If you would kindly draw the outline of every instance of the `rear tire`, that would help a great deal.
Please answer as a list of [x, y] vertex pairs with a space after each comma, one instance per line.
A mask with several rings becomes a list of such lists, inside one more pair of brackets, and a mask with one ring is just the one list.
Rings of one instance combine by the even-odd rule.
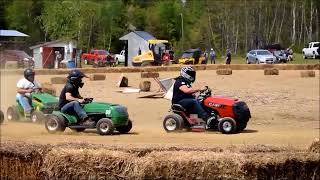
[[247, 122], [242, 122], [244, 123], [239, 123], [237, 126], [237, 131], [240, 132], [244, 130], [247, 126]]
[[182, 117], [180, 115], [176, 114], [170, 114], [166, 116], [163, 121], [163, 128], [164, 128], [166, 132], [171, 132], [178, 131], [183, 129], [184, 122]]
[[132, 128], [132, 121], [130, 120], [128, 120], [128, 124], [125, 126], [120, 126], [115, 129], [122, 134], [128, 133]]
[[62, 117], [55, 115], [51, 114], [49, 115], [48, 115], [46, 120], [45, 123], [45, 127], [49, 133], [62, 132], [64, 132], [66, 127], [66, 123], [63, 117]]
[[219, 120], [218, 127], [219, 131], [223, 133], [224, 134], [230, 134], [235, 133], [235, 132], [237, 129], [236, 123], [234, 119], [227, 117], [226, 118], [222, 118]]
[[96, 125], [97, 131], [100, 135], [108, 135], [112, 134], [114, 130], [114, 126], [112, 120], [108, 118], [103, 118], [99, 120]]
[[7, 120], [10, 121], [19, 121], [20, 117], [19, 119], [19, 115], [16, 107], [14, 106], [12, 106], [8, 108], [7, 113]]
[[32, 111], [31, 117], [31, 121], [34, 123], [42, 123], [44, 122], [46, 117], [45, 114], [40, 111], [34, 111], [33, 113]]

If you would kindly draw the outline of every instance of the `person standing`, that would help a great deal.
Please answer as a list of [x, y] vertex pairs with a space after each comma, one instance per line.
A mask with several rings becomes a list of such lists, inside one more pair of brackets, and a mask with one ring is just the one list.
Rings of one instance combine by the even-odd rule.
[[228, 48], [226, 52], [226, 55], [225, 64], [231, 64], [231, 52], [229, 48]]
[[211, 64], [215, 64], [215, 52], [212, 47], [210, 51], [210, 56]]

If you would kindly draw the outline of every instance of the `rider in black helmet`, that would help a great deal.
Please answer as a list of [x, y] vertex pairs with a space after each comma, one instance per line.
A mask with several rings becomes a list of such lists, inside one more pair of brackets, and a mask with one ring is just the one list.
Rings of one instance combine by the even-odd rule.
[[66, 84], [61, 92], [59, 99], [59, 109], [64, 113], [73, 114], [75, 113], [80, 119], [80, 124], [91, 126], [95, 123], [89, 119], [86, 113], [82, 108], [80, 104], [82, 101], [83, 103], [83, 97], [79, 94], [79, 90], [78, 89], [83, 87], [84, 83], [82, 82], [82, 78], [87, 77], [86, 75], [79, 70], [75, 69], [71, 70], [67, 78], [68, 80]]
[[33, 69], [29, 68], [26, 68], [24, 72], [24, 78], [20, 79], [17, 84], [17, 93], [16, 98], [24, 109], [24, 113], [26, 118], [30, 118], [32, 109], [31, 104], [31, 93], [35, 91], [41, 91], [41, 85], [35, 79], [35, 73]]
[[189, 66], [184, 66], [186, 67], [182, 67], [180, 72], [180, 76], [175, 79], [173, 90], [172, 104], [179, 104], [192, 114], [198, 114], [198, 117], [205, 121], [208, 119], [208, 115], [202, 107], [199, 101], [196, 100], [193, 95], [195, 93], [202, 90], [203, 89], [199, 88], [192, 87], [192, 83], [194, 83], [196, 78], [196, 72], [193, 68]]

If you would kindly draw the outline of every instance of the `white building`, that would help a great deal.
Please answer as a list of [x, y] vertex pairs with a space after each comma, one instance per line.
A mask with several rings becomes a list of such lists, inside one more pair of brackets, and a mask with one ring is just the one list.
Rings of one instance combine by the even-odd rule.
[[55, 66], [55, 62], [56, 58], [60, 55], [57, 55], [60, 53], [61, 58], [57, 58], [61, 60], [60, 61], [59, 64], [61, 61], [65, 61], [74, 60], [76, 56], [76, 46], [74, 42], [70, 41], [68, 42], [60, 40], [49, 42], [48, 42], [29, 47], [33, 50], [33, 55], [35, 63], [35, 68], [54, 68]]

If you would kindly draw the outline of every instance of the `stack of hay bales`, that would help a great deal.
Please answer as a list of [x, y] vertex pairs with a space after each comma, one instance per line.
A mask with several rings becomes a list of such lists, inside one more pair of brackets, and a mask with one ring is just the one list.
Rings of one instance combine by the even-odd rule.
[[42, 87], [42, 91], [44, 92], [55, 96], [56, 94], [56, 90], [53, 86], [52, 84], [48, 83], [44, 83], [40, 86]]
[[65, 84], [67, 82], [67, 78], [65, 77], [53, 77], [49, 80], [51, 80], [51, 84]]
[[90, 80], [93, 81], [101, 81], [106, 79], [106, 75], [102, 74], [91, 74], [89, 77]]
[[220, 68], [216, 70], [216, 74], [219, 75], [232, 75], [232, 69], [230, 68]]
[[264, 69], [264, 75], [279, 75], [279, 69], [275, 68], [266, 68], [268, 69]]
[[141, 78], [158, 78], [159, 77], [159, 73], [157, 72], [141, 72]]
[[300, 75], [302, 78], [311, 77], [315, 77], [315, 71], [308, 70], [310, 71], [302, 71], [301, 70]]

